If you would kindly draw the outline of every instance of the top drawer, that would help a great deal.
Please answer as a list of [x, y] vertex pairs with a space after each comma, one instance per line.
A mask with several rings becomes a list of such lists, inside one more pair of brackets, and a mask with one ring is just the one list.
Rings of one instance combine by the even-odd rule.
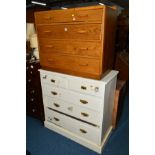
[[68, 87], [68, 83], [67, 79], [63, 77], [59, 77], [52, 74], [44, 73], [41, 72], [41, 76], [40, 76], [42, 84], [43, 83], [50, 84], [56, 86], [62, 87], [63, 88], [67, 88]]
[[81, 10], [81, 8], [76, 8], [78, 9], [74, 9], [58, 10], [47, 11], [37, 12], [35, 14], [35, 20], [36, 24], [48, 24], [55, 23], [72, 22], [88, 22], [101, 23], [102, 21], [103, 13], [103, 9], [87, 9]]
[[75, 9], [75, 21], [79, 21], [94, 22], [101, 23], [102, 21], [103, 13], [103, 9], [99, 9], [89, 10], [85, 10]]
[[74, 13], [74, 9], [69, 9], [67, 10], [56, 10], [50, 11], [36, 12], [35, 15], [35, 23], [38, 24], [47, 24], [63, 22], [69, 22], [73, 21], [73, 16], [72, 16]]
[[82, 93], [91, 95], [100, 97], [104, 97], [105, 85], [105, 84], [106, 83], [95, 80], [92, 80], [83, 78], [79, 78], [75, 77], [74, 78], [70, 78], [69, 80], [68, 87], [69, 85], [69, 89], [74, 90], [74, 91]]

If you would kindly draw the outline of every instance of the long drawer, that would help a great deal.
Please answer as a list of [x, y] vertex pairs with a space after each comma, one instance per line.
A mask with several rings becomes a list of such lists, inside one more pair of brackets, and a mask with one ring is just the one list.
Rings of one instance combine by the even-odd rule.
[[101, 24], [76, 24], [78, 25], [71, 24], [69, 25], [65, 24], [63, 25], [45, 25], [37, 26], [37, 31], [39, 39], [40, 38], [61, 39], [72, 39], [89, 40], [101, 40]]
[[53, 54], [49, 53], [51, 54], [41, 54], [40, 62], [42, 66], [48, 67], [52, 68], [57, 69], [68, 71], [73, 71], [78, 72], [76, 71], [83, 73], [88, 73], [96, 75], [100, 74], [100, 61], [97, 59], [89, 58], [85, 58], [72, 56], [66, 55]]
[[100, 111], [98, 112], [83, 107], [75, 104], [68, 103], [68, 102], [57, 99], [52, 98], [48, 97], [45, 97], [45, 103], [44, 103], [47, 107], [58, 111], [74, 117], [85, 121], [96, 125], [101, 126], [102, 122], [101, 124], [103, 118], [101, 117], [103, 116]]
[[[101, 98], [93, 97], [95, 96], [86, 95], [79, 93], [74, 92], [64, 89], [59, 88], [52, 86], [46, 85], [46, 83], [43, 87], [44, 94], [49, 97], [52, 97], [53, 100], [53, 103], [52, 104], [55, 102], [55, 103], [60, 105], [61, 104], [62, 106], [63, 102], [61, 101], [59, 100], [67, 101], [65, 102], [70, 103], [74, 105], [75, 105], [92, 110], [98, 112], [102, 112], [103, 108], [104, 108], [103, 105], [103, 100]], [[51, 102], [52, 101], [51, 99], [46, 100], [49, 102]], [[62, 104], [60, 103], [62, 102]]]
[[88, 140], [96, 144], [100, 145], [99, 142], [99, 136], [100, 130], [99, 128], [88, 124], [77, 120], [64, 115], [51, 110], [47, 108], [45, 110], [46, 121], [48, 121], [62, 127], [63, 128], [68, 130]]
[[55, 23], [72, 22], [77, 22], [81, 21], [90, 22], [100, 22], [101, 24], [103, 17], [103, 8], [101, 9], [89, 9], [81, 10], [81, 8], [76, 8], [78, 9], [72, 9], [58, 10], [44, 11], [35, 13], [35, 20], [36, 24], [50, 24]]
[[86, 42], [76, 41], [68, 41], [58, 40], [60, 41], [53, 40], [46, 38], [39, 38], [39, 42], [40, 50], [41, 53], [52, 53], [67, 54], [76, 55], [85, 56], [100, 57], [101, 55], [101, 42], [99, 41], [92, 42], [84, 41]]

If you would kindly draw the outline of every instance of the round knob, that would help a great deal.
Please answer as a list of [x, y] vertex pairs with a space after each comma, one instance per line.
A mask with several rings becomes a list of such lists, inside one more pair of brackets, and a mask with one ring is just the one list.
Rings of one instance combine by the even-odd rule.
[[64, 30], [66, 32], [69, 30], [65, 27]]

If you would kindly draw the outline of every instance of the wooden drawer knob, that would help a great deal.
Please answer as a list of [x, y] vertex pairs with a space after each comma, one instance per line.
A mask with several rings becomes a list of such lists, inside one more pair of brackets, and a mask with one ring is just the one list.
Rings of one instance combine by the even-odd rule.
[[85, 30], [80, 30], [76, 32], [82, 34], [87, 33], [87, 31]]

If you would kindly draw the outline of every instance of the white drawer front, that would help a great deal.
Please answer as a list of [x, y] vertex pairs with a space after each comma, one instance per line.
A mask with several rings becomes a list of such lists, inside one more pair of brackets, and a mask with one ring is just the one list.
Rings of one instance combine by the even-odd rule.
[[101, 115], [101, 113], [93, 111], [92, 110], [77, 106], [77, 113], [76, 114], [78, 118], [83, 120], [94, 124], [100, 126], [102, 125], [102, 119], [103, 115]]
[[65, 123], [63, 120], [63, 116], [53, 111], [46, 107], [44, 108], [46, 108], [45, 111], [45, 120], [46, 120], [55, 124], [59, 126], [64, 127], [64, 123]]
[[65, 112], [66, 106], [66, 104], [64, 103], [67, 103], [61, 100], [49, 97], [45, 96], [45, 106], [48, 107], [49, 107], [56, 110], [63, 112]]
[[95, 127], [86, 123], [71, 118], [66, 116], [67, 117], [64, 117], [66, 124], [66, 129], [67, 129], [72, 132], [80, 136], [80, 137], [84, 137], [83, 138], [88, 140], [94, 143], [99, 144], [99, 137], [100, 129], [97, 127]]
[[68, 86], [68, 84], [67, 79], [63, 77], [59, 77], [52, 74], [46, 73], [41, 73], [41, 79], [42, 83], [50, 84], [51, 85], [58, 86], [63, 88], [67, 88]]
[[87, 94], [93, 95], [94, 96], [103, 97], [105, 86], [106, 85], [102, 82], [97, 81], [93, 80], [89, 80], [78, 78], [70, 78], [69, 81], [68, 85], [69, 89], [82, 93]]
[[53, 109], [64, 113], [66, 114], [77, 118], [88, 122], [96, 125], [101, 126], [102, 121], [102, 117], [101, 113], [85, 108], [74, 104], [68, 103], [64, 101], [56, 99], [49, 97], [45, 97], [45, 106]]
[[94, 143], [99, 144], [99, 135], [100, 131], [98, 127], [95, 127], [91, 125], [85, 123], [69, 117], [62, 114], [60, 114], [54, 111], [47, 109], [46, 110], [47, 118], [46, 120], [50, 122], [60, 126], [80, 136], [84, 138], [85, 139], [92, 141]]
[[67, 101], [69, 97], [69, 96], [68, 92], [64, 89], [59, 88], [52, 86], [48, 85], [44, 85], [43, 90], [44, 90], [44, 94], [50, 97], [52, 97], [56, 99], [66, 100]]
[[70, 96], [70, 101], [75, 104], [82, 107], [94, 110], [95, 111], [102, 112], [103, 110], [103, 106], [104, 102], [103, 104], [103, 99], [101, 99], [101, 98], [88, 95], [85, 95], [80, 93], [72, 92], [70, 90], [71, 98]]

